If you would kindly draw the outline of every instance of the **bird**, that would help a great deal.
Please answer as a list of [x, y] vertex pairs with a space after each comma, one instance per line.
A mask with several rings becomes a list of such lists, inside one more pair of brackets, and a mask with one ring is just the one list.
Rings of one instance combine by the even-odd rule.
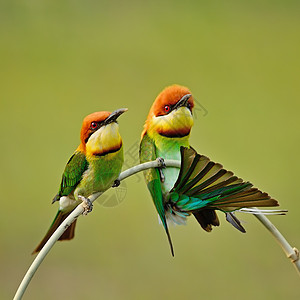
[[[84, 202], [84, 215], [92, 210], [92, 204], [88, 198], [93, 193], [105, 191], [112, 186], [119, 175], [124, 161], [123, 154], [123, 143], [119, 131], [119, 127], [117, 120], [120, 115], [127, 111], [127, 108], [121, 108], [112, 112], [106, 111], [95, 112], [86, 116], [83, 121], [80, 134], [81, 143], [77, 148], [66, 164], [62, 177], [58, 193], [54, 197], [52, 203], [59, 201], [59, 209], [50, 227], [45, 236], [35, 249], [32, 254], [38, 253], [43, 247], [50, 237], [58, 227], [76, 207], [79, 203]], [[59, 240], [70, 240], [74, 238], [74, 233], [77, 219], [75, 220], [60, 237]]]
[[[195, 102], [191, 91], [185, 86], [175, 84], [165, 88], [157, 97], [152, 105], [144, 125], [141, 137], [139, 155], [141, 163], [160, 159], [161, 167], [144, 170], [144, 178], [162, 224], [167, 235], [172, 255], [175, 256], [168, 225], [173, 224], [181, 225], [186, 223], [187, 217], [193, 215], [203, 229], [208, 232], [212, 232], [213, 226], [219, 226], [220, 222], [216, 210], [224, 212], [226, 216], [226, 220], [232, 224], [235, 228], [244, 233], [246, 232], [239, 219], [235, 216], [234, 211], [244, 208], [279, 206], [278, 202], [267, 194], [253, 187], [250, 182], [246, 182], [229, 171], [225, 170], [221, 164], [213, 162], [207, 157], [198, 153], [189, 143], [190, 134], [194, 123], [193, 112]], [[165, 159], [177, 160], [181, 162], [181, 168], [165, 167], [163, 163]]]

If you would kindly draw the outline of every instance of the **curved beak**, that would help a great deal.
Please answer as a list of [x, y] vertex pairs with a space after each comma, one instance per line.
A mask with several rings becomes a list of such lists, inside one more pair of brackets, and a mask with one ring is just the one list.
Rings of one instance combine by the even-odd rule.
[[107, 125], [111, 123], [116, 121], [119, 116], [128, 110], [127, 108], [120, 108], [122, 109], [118, 109], [114, 111], [106, 118], [104, 122], [106, 126]]
[[176, 109], [180, 107], [186, 106], [189, 99], [192, 95], [191, 94], [187, 94], [185, 95], [177, 102], [173, 108], [174, 109]]

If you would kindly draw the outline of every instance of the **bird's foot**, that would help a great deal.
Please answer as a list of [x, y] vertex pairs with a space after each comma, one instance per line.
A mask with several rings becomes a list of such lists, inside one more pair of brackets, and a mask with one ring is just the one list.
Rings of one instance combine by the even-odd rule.
[[166, 165], [164, 159], [162, 157], [158, 157], [156, 160], [158, 163], [158, 167], [161, 168], [166, 168]]
[[86, 215], [90, 212], [92, 211], [93, 207], [93, 205], [90, 199], [80, 195], [77, 197], [83, 202], [83, 206], [84, 210], [82, 214], [85, 215]]
[[162, 171], [162, 168], [166, 168], [166, 166], [163, 158], [162, 157], [158, 157], [156, 160], [158, 163], [158, 170], [160, 175], [160, 179], [162, 183], [165, 181], [165, 177]]
[[116, 179], [113, 184], [112, 187], [115, 188], [113, 187], [118, 187], [120, 184], [121, 183], [119, 179]]

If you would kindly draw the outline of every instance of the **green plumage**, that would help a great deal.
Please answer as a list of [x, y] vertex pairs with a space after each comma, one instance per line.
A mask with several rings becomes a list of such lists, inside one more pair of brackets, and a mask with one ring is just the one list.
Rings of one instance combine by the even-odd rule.
[[59, 192], [60, 195], [69, 195], [71, 191], [75, 188], [80, 181], [82, 177], [82, 175], [87, 168], [88, 167], [88, 163], [85, 156], [83, 152], [76, 151], [70, 159], [67, 164], [64, 171], [62, 178], [62, 180]]
[[[241, 232], [245, 232], [245, 230], [233, 213], [236, 210], [247, 207], [259, 207], [278, 206], [278, 202], [270, 197], [267, 193], [264, 193], [253, 187], [251, 183], [245, 182], [233, 174], [233, 172], [225, 170], [221, 164], [212, 162], [207, 156], [200, 155], [192, 148], [184, 147], [180, 147], [181, 168], [177, 172], [177, 180], [172, 182], [175, 172], [171, 179], [166, 176], [163, 181], [157, 168], [144, 171], [145, 179], [152, 198], [168, 237], [173, 255], [173, 250], [167, 223], [166, 215], [176, 223], [176, 218], [184, 219], [192, 213], [205, 231], [211, 231], [213, 226], [219, 226], [219, 221], [217, 216], [215, 210], [220, 210], [226, 214], [226, 220]], [[166, 146], [165, 155], [163, 147], [159, 150], [156, 143], [145, 133], [140, 146], [140, 159], [141, 163], [148, 161], [154, 160], [158, 157], [169, 158], [177, 151], [175, 143], [173, 146]], [[173, 187], [168, 192], [164, 192], [163, 187], [168, 179], [167, 187], [172, 183]]]
[[72, 155], [67, 164], [63, 173], [60, 188], [58, 194], [54, 197], [53, 202], [58, 201], [63, 196], [69, 196], [76, 188], [75, 199], [77, 194], [84, 196], [88, 196], [95, 192], [104, 190], [110, 187], [120, 172], [123, 162], [123, 150], [122, 148], [115, 153], [108, 155], [113, 155], [113, 159], [109, 159], [105, 156], [92, 156], [87, 158], [84, 153], [77, 151]]
[[233, 173], [224, 169], [220, 164], [212, 162], [205, 156], [197, 154], [196, 151], [190, 148], [181, 147], [181, 170], [178, 178], [174, 186], [169, 195], [168, 205], [181, 212], [196, 212], [205, 209], [213, 209], [220, 210], [227, 213], [246, 207], [277, 206], [278, 202], [270, 197], [267, 193], [264, 193], [253, 187], [251, 183], [245, 182], [240, 178], [236, 177]]
[[[167, 234], [171, 249], [172, 255], [174, 255], [173, 248], [166, 220], [165, 213], [163, 197], [161, 185], [161, 180], [160, 175], [158, 170], [152, 168], [145, 171], [144, 172], [145, 179], [147, 183], [147, 186], [151, 194], [154, 203], [160, 218]], [[146, 133], [141, 141], [140, 148], [140, 162], [142, 163], [155, 160], [157, 158], [156, 153], [155, 145]]]
[[63, 173], [60, 188], [58, 194], [54, 197], [53, 202], [57, 201], [60, 197], [64, 196], [68, 196], [76, 187], [80, 181], [84, 172], [88, 167], [88, 162], [87, 162], [85, 154], [79, 151], [75, 151], [75, 152], [71, 157], [67, 163], [67, 164]]
[[[76, 151], [69, 160], [65, 168], [62, 178], [60, 188], [58, 194], [54, 197], [53, 202], [61, 200], [59, 210], [55, 218], [45, 236], [36, 248], [33, 253], [39, 252], [52, 234], [81, 201], [78, 199], [78, 195], [87, 197], [96, 192], [103, 191], [112, 186], [113, 182], [118, 176], [121, 170], [123, 162], [123, 149], [122, 147], [116, 152], [101, 156], [92, 156], [86, 157], [81, 151]], [[76, 222], [75, 220], [59, 239], [60, 240], [68, 240], [73, 239]]]
[[181, 225], [186, 223], [186, 219], [189, 215], [193, 215], [204, 230], [210, 232], [213, 226], [219, 226], [219, 220], [215, 210], [225, 212], [226, 220], [243, 233], [245, 231], [240, 222], [234, 215], [234, 211], [244, 208], [258, 206], [275, 206], [279, 204], [267, 194], [253, 188], [251, 183], [242, 180], [229, 171], [225, 170], [221, 164], [212, 162], [207, 156], [199, 155], [189, 144], [190, 131], [193, 125], [193, 114], [194, 100], [192, 95], [187, 88], [175, 85], [167, 88], [160, 93], [151, 107], [142, 136], [140, 147], [140, 159], [141, 163], [154, 160], [158, 158], [177, 160], [181, 162], [181, 168], [168, 167], [148, 170], [144, 172], [146, 182], [159, 216], [168, 236], [172, 248], [168, 227], [169, 223]]
[[[83, 214], [86, 214], [92, 210], [92, 203], [88, 197], [95, 193], [103, 192], [112, 186], [119, 175], [123, 164], [123, 148], [117, 120], [120, 115], [127, 111], [126, 107], [113, 111], [112, 113], [105, 111], [96, 112], [89, 115], [84, 118], [80, 134], [81, 143], [68, 161], [65, 167], [58, 193], [54, 198], [52, 202], [59, 201], [59, 210], [54, 220], [42, 241], [36, 248], [33, 253], [39, 252], [48, 240], [52, 234], [61, 224], [79, 203], [83, 202]], [[70, 225], [59, 239], [62, 240], [68, 240], [74, 238], [74, 233], [76, 221]]]
[[123, 163], [123, 146], [119, 150], [108, 154], [103, 156], [95, 156], [95, 155], [87, 157], [88, 167], [84, 173], [82, 178], [80, 182], [77, 186], [74, 193], [75, 198], [79, 195], [87, 197], [96, 192], [104, 191], [112, 186], [114, 181], [120, 173]]

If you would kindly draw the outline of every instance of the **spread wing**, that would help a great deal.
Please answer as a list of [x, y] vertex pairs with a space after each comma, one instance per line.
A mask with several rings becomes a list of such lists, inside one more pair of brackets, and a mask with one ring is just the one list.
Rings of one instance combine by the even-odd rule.
[[181, 167], [179, 176], [171, 192], [171, 200], [175, 199], [174, 204], [183, 211], [192, 212], [202, 227], [207, 231], [211, 231], [211, 225], [218, 226], [219, 222], [214, 211], [215, 209], [223, 211], [226, 215], [226, 219], [236, 228], [242, 232], [246, 231], [232, 212], [239, 209], [256, 206], [258, 207], [265, 206], [278, 206], [278, 202], [270, 197], [267, 193], [262, 192], [256, 188], [253, 188], [251, 183], [244, 181], [236, 176], [230, 171], [225, 170], [221, 164], [215, 163], [205, 156], [198, 154], [194, 149], [190, 148], [181, 147]]
[[204, 208], [211, 208], [218, 209], [225, 212], [231, 212], [241, 208], [257, 206], [258, 207], [267, 206], [278, 206], [278, 202], [270, 197], [267, 193], [262, 192], [253, 186], [250, 182], [246, 182], [234, 175], [233, 172], [225, 170], [221, 164], [212, 162], [206, 156], [198, 154], [192, 149], [181, 147], [182, 161], [181, 172], [171, 192], [176, 193], [182, 198], [183, 202], [179, 201], [177, 205], [181, 206], [179, 202], [183, 203], [182, 210], [193, 211]]

